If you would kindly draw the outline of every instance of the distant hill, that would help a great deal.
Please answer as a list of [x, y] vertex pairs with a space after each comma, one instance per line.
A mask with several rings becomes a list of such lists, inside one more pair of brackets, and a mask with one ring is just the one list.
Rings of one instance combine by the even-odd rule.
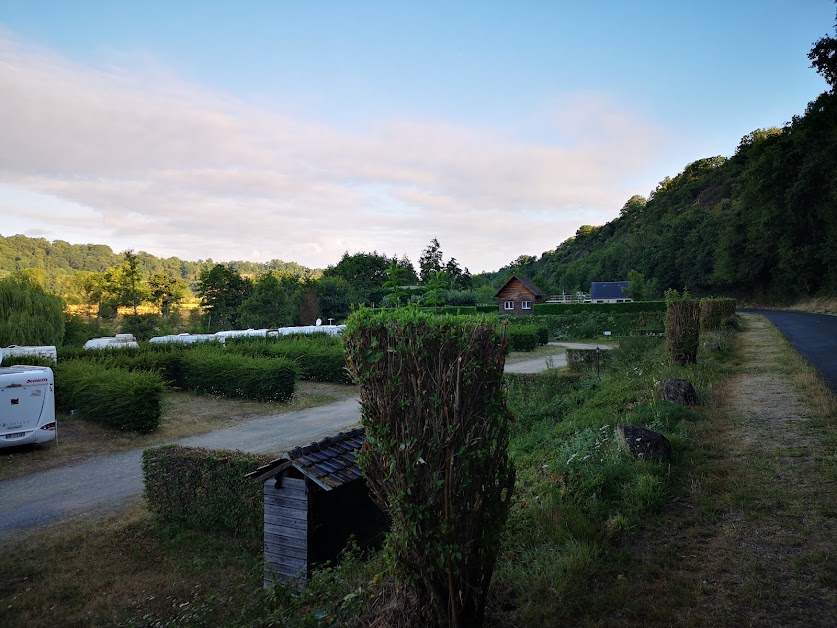
[[837, 295], [837, 95], [831, 90], [810, 103], [804, 115], [779, 128], [754, 131], [742, 139], [733, 157], [712, 157], [693, 162], [674, 178], [666, 177], [647, 199], [637, 195], [627, 202], [616, 219], [602, 226], [580, 226], [575, 236], [539, 257], [522, 256], [501, 270], [478, 278], [497, 286], [513, 273], [526, 274], [549, 293], [589, 288], [591, 281], [624, 280], [632, 269], [658, 282], [660, 289], [686, 287], [698, 294], [726, 294], [780, 303], [806, 297]]
[[[61, 294], [66, 278], [79, 271], [88, 271], [102, 273], [123, 261], [123, 256], [113, 251], [109, 246], [101, 244], [73, 244], [60, 240], [52, 242], [42, 238], [32, 238], [22, 235], [0, 236], [0, 278], [17, 270], [38, 269], [44, 272], [47, 286], [51, 291]], [[160, 273], [183, 279], [193, 288], [203, 268], [215, 264], [212, 259], [193, 261], [186, 261], [175, 257], [159, 258], [145, 252], [138, 252], [138, 257], [145, 275]], [[304, 277], [317, 277], [321, 272], [293, 262], [286, 262], [277, 259], [266, 263], [239, 261], [228, 262], [230, 266], [243, 275], [257, 275], [272, 271], [280, 271]]]

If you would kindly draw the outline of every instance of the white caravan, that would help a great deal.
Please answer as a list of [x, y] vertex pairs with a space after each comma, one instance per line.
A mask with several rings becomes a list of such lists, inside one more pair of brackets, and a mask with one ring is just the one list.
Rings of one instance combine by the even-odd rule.
[[57, 362], [57, 352], [55, 346], [25, 346], [11, 345], [0, 350], [0, 365], [6, 356], [31, 356], [40, 358]]
[[48, 367], [18, 365], [20, 366], [0, 367], [0, 448], [28, 444], [42, 444], [55, 441], [57, 437], [57, 429], [55, 415], [54, 377], [52, 369]]
[[115, 337], [110, 337], [94, 338], [85, 342], [84, 349], [102, 349], [125, 348], [137, 348], [138, 344], [135, 337], [131, 334], [116, 334]]

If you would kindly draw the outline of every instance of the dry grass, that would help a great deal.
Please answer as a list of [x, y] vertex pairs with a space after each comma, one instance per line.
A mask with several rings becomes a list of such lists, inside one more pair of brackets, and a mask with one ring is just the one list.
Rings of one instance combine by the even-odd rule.
[[738, 307], [757, 309], [764, 309], [768, 310], [775, 309], [815, 313], [824, 314], [837, 315], [837, 298], [833, 297], [822, 297], [820, 298], [814, 298], [798, 302], [792, 305], [779, 307], [742, 301], [738, 303]]
[[[140, 501], [128, 510], [96, 522], [95, 527], [84, 521], [54, 527], [27, 537], [26, 542], [0, 547], [0, 625], [33, 627], [76, 626], [154, 625], [178, 615], [179, 619], [190, 618], [194, 625], [223, 625], [240, 612], [239, 607], [216, 603], [218, 597], [237, 592], [239, 600], [248, 598], [248, 591], [259, 591], [261, 572], [260, 558], [229, 540], [222, 540], [203, 535], [158, 528]], [[214, 600], [211, 612], [203, 600]]]
[[64, 414], [58, 416], [58, 445], [43, 447], [32, 446], [0, 449], [0, 480], [48, 469], [93, 457], [141, 447], [147, 447], [239, 424], [256, 417], [280, 414], [318, 406], [348, 398], [357, 393], [354, 386], [308, 382], [297, 382], [297, 395], [288, 403], [266, 403], [201, 396], [186, 392], [167, 392], [164, 399], [164, 412], [160, 429], [156, 433], [145, 435], [118, 431]]

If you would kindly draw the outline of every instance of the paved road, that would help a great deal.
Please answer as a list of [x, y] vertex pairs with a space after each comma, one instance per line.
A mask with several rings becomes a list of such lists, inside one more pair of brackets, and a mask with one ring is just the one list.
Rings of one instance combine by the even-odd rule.
[[[143, 491], [143, 484], [140, 464], [143, 448], [96, 458], [79, 463], [0, 482], [0, 539], [62, 519], [93, 513], [106, 513], [120, 509]], [[235, 449], [255, 453], [281, 453], [299, 445], [304, 445], [356, 424], [360, 418], [360, 409], [356, 397], [347, 400], [307, 410], [259, 418], [237, 427], [224, 429], [178, 441], [181, 445], [219, 449]]]
[[837, 394], [837, 316], [806, 313], [762, 310], [740, 310], [749, 313], [763, 315], [780, 330], [796, 350], [800, 352], [822, 375], [830, 385], [833, 393]]
[[[505, 367], [505, 372], [512, 373], [535, 373], [540, 372], [548, 368], [555, 368], [567, 366], [566, 354], [559, 354], [550, 356], [543, 356], [510, 364]], [[600, 348], [603, 350], [610, 350], [611, 346], [585, 343], [576, 343], [550, 342], [548, 346], [552, 346], [573, 349], [593, 349]]]

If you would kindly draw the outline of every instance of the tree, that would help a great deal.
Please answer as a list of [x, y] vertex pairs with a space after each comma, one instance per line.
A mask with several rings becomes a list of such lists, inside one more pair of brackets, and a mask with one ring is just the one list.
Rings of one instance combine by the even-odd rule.
[[64, 304], [58, 296], [49, 293], [24, 273], [16, 272], [0, 281], [0, 346], [16, 345], [60, 345], [63, 338], [65, 322], [63, 312]]
[[443, 255], [438, 240], [434, 237], [423, 251], [419, 259], [419, 263], [420, 271], [419, 275], [422, 283], [426, 283], [431, 280], [435, 273], [444, 270], [442, 265]]
[[397, 308], [401, 305], [401, 301], [406, 298], [408, 294], [404, 287], [406, 272], [398, 263], [394, 258], [387, 269], [387, 278], [383, 285], [384, 289], [387, 291], [384, 297], [383, 303], [388, 306]]
[[80, 271], [72, 275], [68, 283], [66, 298], [71, 303], [82, 305], [86, 306], [88, 317], [95, 308], [97, 319], [99, 316], [99, 307], [102, 301], [104, 285], [104, 279], [103, 274], [89, 271]]
[[238, 323], [242, 328], [271, 328], [287, 326], [293, 324], [293, 305], [284, 281], [280, 280], [274, 273], [267, 273], [259, 277], [253, 282], [251, 291], [240, 307]]
[[217, 264], [210, 269], [205, 269], [201, 271], [196, 291], [201, 298], [201, 304], [208, 315], [207, 330], [233, 328], [238, 321], [241, 306], [249, 295], [251, 287], [251, 282], [244, 278], [231, 268], [221, 264]]
[[446, 275], [443, 271], [437, 271], [426, 284], [426, 290], [423, 296], [423, 305], [430, 306], [437, 308], [445, 304], [445, 292], [448, 286], [449, 281]]
[[[808, 56], [812, 63], [810, 67], [814, 68], [826, 81], [833, 89], [837, 84], [837, 39], [826, 35], [816, 41]], [[837, 33], [837, 22], [835, 22], [835, 33]]]
[[645, 276], [634, 270], [630, 270], [627, 277], [629, 284], [628, 288], [623, 290], [626, 295], [635, 301], [639, 301], [650, 300], [657, 296], [659, 291], [656, 280], [648, 281]]
[[346, 319], [350, 315], [352, 299], [352, 289], [349, 283], [340, 277], [324, 277], [315, 283], [315, 289], [318, 307], [323, 319], [331, 319], [340, 322]]
[[381, 304], [385, 291], [382, 286], [386, 280], [386, 271], [390, 262], [388, 258], [375, 252], [369, 253], [362, 252], [351, 255], [346, 251], [339, 262], [323, 271], [322, 278], [340, 278], [346, 281], [353, 289], [355, 302], [373, 305]]
[[123, 266], [126, 283], [128, 290], [127, 296], [129, 300], [129, 304], [133, 306], [133, 313], [135, 317], [139, 314], [137, 310], [140, 298], [139, 287], [141, 280], [138, 257], [130, 248], [123, 252], [124, 260]]
[[155, 273], [149, 277], [148, 284], [151, 301], [160, 308], [163, 320], [168, 320], [170, 313], [171, 307], [182, 301], [188, 291], [188, 287], [182, 279], [178, 278], [174, 278], [162, 273]]

